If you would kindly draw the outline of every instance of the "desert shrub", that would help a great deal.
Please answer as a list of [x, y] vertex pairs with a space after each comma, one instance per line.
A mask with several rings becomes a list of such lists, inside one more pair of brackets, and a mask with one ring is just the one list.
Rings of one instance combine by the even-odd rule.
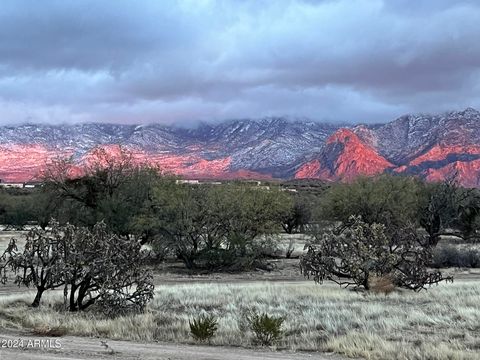
[[460, 187], [454, 177], [440, 183], [428, 184], [411, 177], [382, 175], [372, 178], [361, 177], [350, 183], [336, 184], [329, 188], [323, 197], [317, 214], [323, 220], [347, 222], [350, 216], [361, 216], [364, 222], [369, 224], [378, 223], [385, 225], [387, 230], [394, 232], [408, 224], [413, 224], [424, 229], [428, 234], [428, 241], [430, 246], [436, 246], [443, 235], [452, 235], [471, 242], [477, 241], [480, 237], [480, 192], [476, 189], [468, 189]]
[[43, 325], [45, 326], [39, 326], [32, 329], [33, 334], [40, 336], [53, 337], [61, 337], [67, 334], [68, 332], [66, 328], [61, 326], [57, 326], [53, 327]]
[[475, 249], [469, 248], [461, 248], [451, 245], [447, 245], [445, 246], [441, 246], [435, 249], [433, 253], [432, 267], [438, 268], [447, 267], [455, 267], [480, 268], [480, 251]]
[[282, 326], [285, 320], [285, 317], [277, 317], [271, 316], [266, 313], [259, 314], [254, 312], [247, 316], [247, 319], [250, 329], [254, 334], [254, 342], [259, 344], [263, 346], [270, 346], [281, 338], [283, 334]]
[[375, 276], [370, 278], [369, 281], [369, 285], [370, 291], [375, 292], [373, 293], [378, 293], [387, 295], [394, 291], [396, 287], [392, 280], [391, 276], [387, 275], [383, 275], [385, 276]]
[[161, 242], [151, 242], [153, 243], [147, 245], [151, 248], [150, 249], [148, 255], [149, 255], [149, 259], [152, 263], [157, 264], [162, 262], [171, 257], [175, 255], [170, 247], [165, 244]]
[[311, 220], [311, 206], [305, 198], [299, 196], [295, 196], [289, 207], [285, 207], [285, 211], [282, 215], [281, 219], [281, 223], [282, 227], [286, 233], [291, 234], [297, 231], [301, 231]]
[[423, 188], [421, 181], [413, 178], [384, 175], [372, 178], [360, 177], [351, 183], [338, 183], [328, 189], [320, 204], [319, 213], [320, 219], [335, 221], [348, 222], [351, 216], [360, 216], [365, 223], [370, 224], [376, 223], [385, 225], [388, 231], [398, 229], [408, 223], [417, 221], [417, 214]]
[[291, 258], [293, 253], [294, 253], [295, 249], [295, 241], [292, 237], [289, 241], [285, 256], [287, 259]]
[[442, 236], [448, 235], [457, 237], [464, 240], [473, 242], [478, 241], [480, 235], [479, 231], [480, 227], [480, 193], [475, 189], [468, 189], [460, 187], [454, 177], [441, 183], [425, 184], [423, 202], [419, 209], [419, 223], [429, 235], [429, 242], [432, 246], [438, 244]]
[[33, 193], [31, 193], [22, 189], [0, 189], [0, 223], [5, 226], [5, 229], [9, 229], [22, 230], [29, 223], [36, 220], [35, 213], [35, 208], [41, 205], [36, 200]]
[[[198, 252], [195, 262], [195, 267], [215, 271], [220, 271], [224, 270], [229, 272], [242, 271], [259, 268], [271, 271], [272, 267], [266, 260], [270, 258], [277, 258], [279, 255], [279, 249], [278, 245], [274, 239], [270, 237], [259, 237], [247, 245], [240, 254], [234, 247], [225, 246], [225, 248], [211, 248], [207, 247]], [[226, 244], [238, 244], [236, 241], [243, 242], [244, 238], [239, 239], [234, 235], [225, 241]]]
[[215, 334], [217, 330], [217, 319], [212, 315], [208, 316], [206, 315], [202, 315], [188, 322], [189, 323], [191, 336], [197, 341], [203, 342], [211, 340]]

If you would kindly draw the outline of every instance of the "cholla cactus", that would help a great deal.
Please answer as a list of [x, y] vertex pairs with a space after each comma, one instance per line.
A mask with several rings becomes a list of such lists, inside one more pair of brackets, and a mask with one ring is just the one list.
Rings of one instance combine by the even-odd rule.
[[16, 276], [15, 282], [20, 285], [37, 287], [37, 293], [32, 306], [39, 306], [43, 291], [63, 286], [66, 306], [70, 311], [84, 310], [96, 303], [100, 304], [107, 314], [120, 314], [128, 310], [141, 311], [149, 300], [153, 298], [154, 287], [151, 273], [143, 267], [143, 255], [140, 243], [108, 232], [104, 223], [99, 223], [91, 229], [69, 225], [61, 226], [54, 220], [46, 230], [36, 228], [29, 232], [23, 250], [19, 251], [13, 239], [1, 258], [0, 263], [3, 269], [3, 276], [6, 280], [6, 270], [12, 271]]
[[315, 241], [307, 246], [307, 253], [301, 258], [301, 270], [306, 277], [312, 277], [315, 281], [320, 283], [325, 280], [331, 280], [343, 286], [349, 286], [362, 287], [369, 290], [372, 276], [379, 277], [388, 276], [394, 285], [414, 290], [421, 290], [427, 286], [445, 280], [451, 280], [451, 278], [444, 278], [440, 272], [428, 270], [432, 256], [432, 248], [426, 245], [427, 241], [412, 227], [405, 227], [400, 229], [392, 234], [387, 232], [385, 226], [381, 224], [366, 224], [360, 216], [352, 216], [347, 223], [332, 231], [315, 234]]

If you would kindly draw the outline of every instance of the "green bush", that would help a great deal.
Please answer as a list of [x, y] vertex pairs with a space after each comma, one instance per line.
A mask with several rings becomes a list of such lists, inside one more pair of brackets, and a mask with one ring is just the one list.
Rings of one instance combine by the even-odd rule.
[[446, 246], [440, 246], [435, 249], [433, 253], [432, 267], [437, 268], [450, 267], [480, 268], [480, 251], [475, 249], [469, 248], [464, 248], [456, 247], [452, 245], [448, 245]]
[[280, 339], [283, 335], [282, 326], [285, 320], [285, 317], [277, 317], [271, 316], [265, 313], [259, 314], [255, 312], [250, 315], [247, 318], [250, 328], [253, 332], [255, 337], [254, 342], [262, 345], [263, 346], [269, 346]]
[[192, 336], [196, 341], [200, 341], [202, 342], [206, 341], [210, 342], [211, 339], [215, 334], [217, 330], [217, 319], [212, 315], [210, 316], [202, 315], [192, 320], [194, 321], [189, 321], [190, 331]]

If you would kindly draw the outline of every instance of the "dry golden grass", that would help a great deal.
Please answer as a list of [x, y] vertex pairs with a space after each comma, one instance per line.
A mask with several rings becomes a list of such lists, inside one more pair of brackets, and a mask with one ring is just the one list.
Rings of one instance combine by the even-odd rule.
[[69, 332], [65, 328], [61, 326], [57, 327], [53, 327], [42, 325], [38, 327], [35, 327], [32, 331], [33, 334], [41, 336], [56, 337], [60, 337], [65, 335]]
[[375, 276], [370, 279], [369, 282], [370, 291], [374, 292], [374, 293], [387, 295], [391, 293], [396, 290], [396, 288], [392, 281], [391, 276], [390, 278], [387, 274], [386, 276]]
[[202, 313], [214, 314], [218, 319], [218, 332], [212, 340], [213, 345], [251, 346], [251, 336], [243, 315], [251, 309], [287, 318], [284, 326], [285, 336], [278, 344], [279, 348], [313, 351], [334, 351], [348, 356], [372, 359], [477, 359], [480, 348], [480, 282], [467, 282], [443, 285], [418, 293], [403, 291], [389, 294], [361, 293], [345, 290], [329, 284], [321, 286], [303, 282], [299, 283], [255, 283], [233, 285], [219, 284], [198, 284], [161, 286], [157, 288], [156, 295], [145, 314], [122, 317], [114, 319], [100, 318], [92, 313], [72, 314], [59, 311], [60, 294], [48, 294], [41, 309], [31, 309], [26, 304], [33, 296], [17, 295], [0, 298], [0, 326], [14, 326], [32, 329], [63, 329], [69, 334], [151, 342], [156, 340], [186, 343], [192, 342], [189, 332], [188, 320]]

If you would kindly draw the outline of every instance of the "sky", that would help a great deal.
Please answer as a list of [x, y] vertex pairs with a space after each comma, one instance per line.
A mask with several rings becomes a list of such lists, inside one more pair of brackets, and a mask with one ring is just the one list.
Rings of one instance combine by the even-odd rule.
[[199, 121], [216, 122], [229, 119], [283, 116], [326, 122], [376, 123], [389, 121], [406, 113], [434, 113], [471, 107], [480, 108], [480, 1], [429, 0], [229, 0], [144, 1], [102, 0], [2, 0], [0, 8], [0, 124], [100, 122], [127, 123], [161, 123], [191, 126]]

